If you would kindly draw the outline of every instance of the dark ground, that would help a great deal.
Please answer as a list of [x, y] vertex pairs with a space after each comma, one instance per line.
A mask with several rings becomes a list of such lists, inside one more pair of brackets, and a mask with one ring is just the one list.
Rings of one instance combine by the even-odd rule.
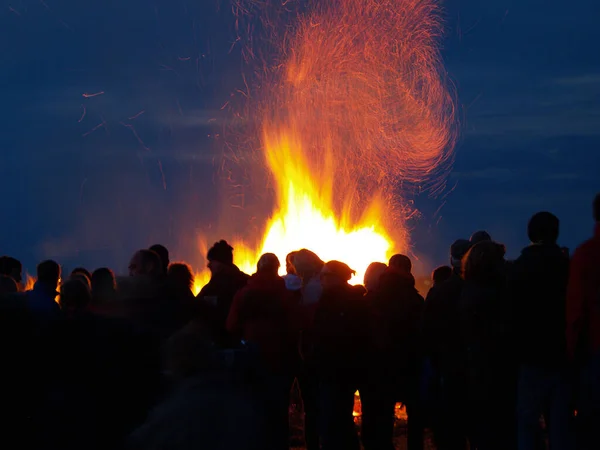
[[[290, 429], [291, 437], [290, 450], [304, 450], [303, 417], [302, 404], [299, 398], [297, 390], [294, 388], [292, 395], [292, 405], [290, 411]], [[407, 448], [406, 435], [406, 416], [403, 409], [397, 404], [396, 417], [397, 417], [394, 432], [394, 442], [396, 450], [404, 450]], [[360, 433], [360, 401], [358, 397], [355, 398], [355, 422], [357, 425], [357, 432]], [[425, 444], [424, 450], [436, 450], [432, 440], [431, 432], [426, 431]]]

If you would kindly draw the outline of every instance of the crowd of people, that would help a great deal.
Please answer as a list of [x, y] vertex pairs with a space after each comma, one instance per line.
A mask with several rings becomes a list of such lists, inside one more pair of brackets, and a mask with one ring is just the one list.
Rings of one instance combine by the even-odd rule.
[[[360, 286], [348, 284], [355, 272], [342, 261], [322, 261], [317, 254], [304, 248], [287, 255], [284, 275], [280, 276], [280, 262], [274, 254], [262, 254], [252, 277], [234, 265], [233, 249], [225, 240], [215, 243], [206, 256], [212, 278], [196, 297], [193, 293], [193, 273], [186, 263], [170, 263], [168, 250], [160, 244], [136, 252], [129, 263], [129, 277], [116, 277], [110, 269], [75, 269], [66, 277], [57, 261], [40, 262], [33, 290], [24, 291], [21, 262], [8, 256], [0, 257], [0, 350], [3, 361], [0, 388], [4, 448], [175, 450], [181, 449], [286, 450], [290, 447], [289, 415], [291, 386], [297, 382], [303, 403], [306, 450], [372, 450], [394, 450], [395, 404], [405, 404], [407, 415], [407, 445], [410, 450], [424, 449], [424, 430], [430, 429], [438, 449], [512, 450], [598, 448], [596, 428], [600, 421], [600, 194], [594, 200], [595, 235], [571, 255], [558, 245], [560, 219], [548, 212], [536, 213], [526, 227], [530, 243], [513, 262], [505, 260], [505, 248], [483, 230], [451, 244], [449, 264], [433, 271], [432, 286], [425, 298], [416, 290], [410, 258], [397, 253], [387, 263], [371, 263]], [[363, 406], [360, 433], [353, 419], [354, 393], [359, 390]]]

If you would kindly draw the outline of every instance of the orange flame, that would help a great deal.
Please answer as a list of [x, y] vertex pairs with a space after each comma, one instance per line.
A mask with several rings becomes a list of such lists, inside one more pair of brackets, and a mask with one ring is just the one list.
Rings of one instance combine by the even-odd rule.
[[26, 280], [24, 289], [25, 291], [29, 291], [33, 289], [34, 286], [36, 281], [37, 281], [36, 277], [26, 274]]
[[[351, 282], [361, 282], [366, 268], [373, 261], [386, 262], [393, 251], [406, 250], [409, 239], [404, 220], [411, 211], [400, 195], [424, 184], [436, 188], [442, 187], [456, 138], [454, 98], [448, 88], [437, 42], [442, 30], [437, 3], [433, 0], [378, 0], [310, 1], [307, 12], [296, 2], [236, 0], [241, 15], [237, 25], [242, 29], [243, 16], [259, 16], [266, 36], [247, 36], [247, 40], [268, 46], [279, 41], [276, 62], [262, 62], [260, 79], [251, 101], [252, 114], [262, 118], [260, 141], [267, 167], [274, 181], [276, 197], [275, 211], [267, 223], [261, 244], [255, 250], [235, 241], [236, 261], [242, 270], [252, 273], [259, 254], [273, 251], [283, 263], [288, 252], [302, 248], [314, 249], [324, 260], [339, 259], [350, 265], [358, 274]], [[198, 286], [209, 277], [204, 273], [197, 278]], [[281, 21], [282, 16], [292, 17], [296, 22]], [[246, 55], [258, 54], [250, 46]]]

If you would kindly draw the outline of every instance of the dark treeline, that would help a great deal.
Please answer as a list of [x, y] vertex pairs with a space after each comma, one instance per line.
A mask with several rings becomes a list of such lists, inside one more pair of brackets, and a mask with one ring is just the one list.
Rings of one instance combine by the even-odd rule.
[[[279, 276], [280, 262], [274, 254], [262, 254], [251, 277], [234, 266], [233, 249], [225, 240], [215, 243], [207, 255], [212, 278], [196, 297], [193, 293], [193, 273], [186, 263], [171, 262], [168, 250], [161, 244], [137, 251], [130, 260], [129, 276], [117, 279], [109, 268], [77, 268], [65, 275], [56, 261], [42, 261], [37, 267], [37, 281], [31, 290], [24, 290], [20, 260], [6, 256], [0, 258], [0, 405], [2, 416], [1, 448], [175, 450], [181, 449], [284, 450], [290, 448], [290, 393], [295, 383], [303, 403], [305, 445], [308, 450], [394, 450], [395, 404], [402, 403], [407, 409], [407, 448], [422, 450], [427, 429], [439, 450], [588, 449], [599, 447], [596, 428], [600, 421], [600, 195], [593, 201], [594, 235], [571, 254], [559, 245], [559, 218], [545, 211], [533, 215], [526, 228], [531, 242], [514, 262], [505, 260], [505, 247], [483, 230], [450, 246], [450, 262], [432, 272], [432, 286], [424, 298], [416, 288], [410, 258], [395, 254], [387, 264], [371, 263], [360, 286], [348, 284], [355, 272], [342, 261], [322, 261], [316, 253], [303, 248], [286, 256], [286, 276]], [[358, 431], [353, 418], [354, 392], [361, 394], [362, 420]]]

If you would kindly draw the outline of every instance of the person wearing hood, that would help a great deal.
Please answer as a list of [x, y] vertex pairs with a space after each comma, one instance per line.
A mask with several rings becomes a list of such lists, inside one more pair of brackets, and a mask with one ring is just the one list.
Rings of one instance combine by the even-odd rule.
[[569, 425], [572, 421], [570, 411], [570, 392], [568, 380], [565, 330], [566, 318], [566, 295], [569, 272], [569, 260], [557, 243], [559, 235], [559, 218], [548, 212], [539, 212], [531, 218], [528, 225], [528, 234], [531, 244], [523, 249], [520, 256], [512, 265], [508, 279], [509, 293], [516, 323], [516, 339], [518, 350], [519, 373], [517, 410], [519, 450], [535, 449], [539, 435], [539, 417], [543, 414], [548, 425], [550, 448], [572, 448], [572, 439]]
[[466, 389], [465, 380], [465, 367], [463, 347], [460, 332], [460, 299], [464, 281], [461, 275], [463, 259], [472, 246], [469, 240], [459, 239], [450, 246], [450, 264], [453, 270], [450, 278], [438, 285], [428, 297], [424, 307], [422, 322], [422, 340], [424, 354], [430, 361], [434, 375], [434, 392], [433, 411], [431, 411], [432, 427], [436, 444], [440, 450], [451, 449], [463, 450], [467, 446], [465, 420], [466, 412], [463, 408]]
[[207, 309], [207, 318], [214, 333], [217, 344], [225, 348], [236, 346], [236, 341], [232, 339], [226, 329], [226, 322], [235, 294], [246, 285], [250, 277], [239, 269], [233, 262], [233, 248], [224, 239], [212, 245], [207, 254], [208, 267], [211, 272], [210, 281], [202, 288], [197, 297]]
[[294, 365], [296, 361], [296, 327], [293, 322], [292, 304], [289, 298], [291, 294], [286, 288], [285, 281], [278, 274], [280, 263], [276, 255], [269, 252], [261, 256], [257, 264], [257, 271], [248, 281], [247, 285], [235, 295], [226, 323], [227, 329], [234, 338], [242, 340], [257, 358], [258, 375], [258, 386], [265, 401], [265, 408], [270, 426], [272, 443], [268, 448], [285, 450], [289, 449], [289, 404], [290, 392], [294, 376]]

